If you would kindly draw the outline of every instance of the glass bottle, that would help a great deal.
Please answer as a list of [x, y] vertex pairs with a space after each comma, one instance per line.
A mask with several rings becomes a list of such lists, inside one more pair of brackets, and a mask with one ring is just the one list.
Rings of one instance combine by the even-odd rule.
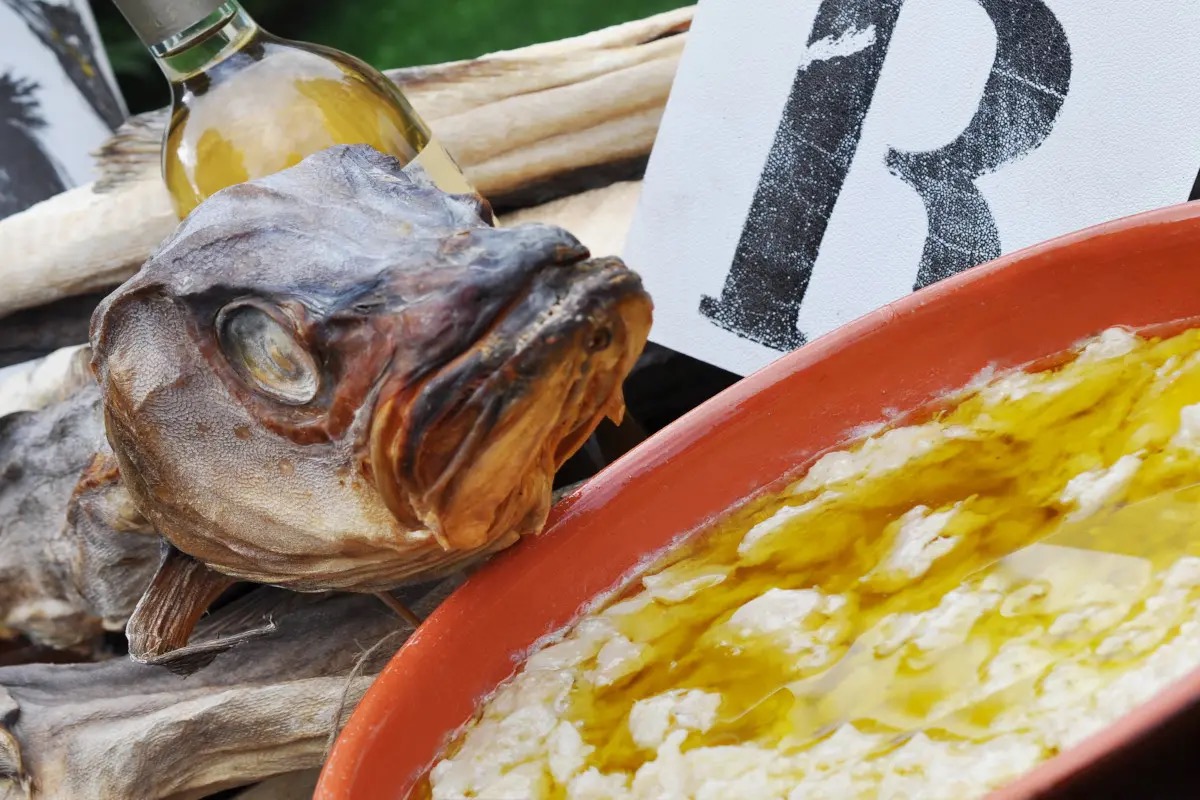
[[393, 83], [363, 61], [330, 48], [280, 39], [262, 30], [235, 0], [114, 0], [117, 6], [152, 54], [172, 87], [172, 111], [162, 150], [162, 173], [181, 219], [205, 198], [222, 188], [279, 171], [324, 148], [338, 144], [368, 144], [407, 163], [419, 162], [442, 189], [451, 192], [474, 192], [461, 171]]

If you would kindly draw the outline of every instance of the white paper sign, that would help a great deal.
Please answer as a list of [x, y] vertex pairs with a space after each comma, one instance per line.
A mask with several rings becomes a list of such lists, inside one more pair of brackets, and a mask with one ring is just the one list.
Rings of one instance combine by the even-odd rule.
[[73, 186], [93, 180], [94, 160], [91, 154], [125, 118], [126, 113], [86, 0], [0, 0], [0, 219]]
[[1187, 200], [1200, 164], [1200, 0], [701, 0], [649, 165], [624, 257], [644, 277], [657, 306], [653, 338], [664, 345], [741, 374], [921, 286], [1019, 248], [1101, 221]]

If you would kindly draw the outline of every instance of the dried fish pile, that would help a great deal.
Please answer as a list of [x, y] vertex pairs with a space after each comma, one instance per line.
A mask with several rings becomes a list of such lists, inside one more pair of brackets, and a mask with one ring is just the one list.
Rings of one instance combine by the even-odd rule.
[[[104, 479], [112, 464], [95, 412], [99, 397], [86, 366], [91, 353], [78, 336], [55, 341], [56, 329], [80, 331], [94, 304], [93, 297], [127, 278], [176, 225], [156, 169], [163, 114], [158, 112], [133, 118], [100, 154], [104, 177], [94, 185], [75, 189], [0, 222], [0, 348], [45, 353], [54, 345], [72, 345], [35, 362], [0, 370], [0, 722], [0, 798], [197, 798], [255, 783], [246, 800], [305, 796], [335, 730], [410, 628], [374, 598], [333, 593], [302, 596], [278, 589], [234, 587], [197, 626], [192, 643], [220, 642], [236, 632], [258, 632], [235, 648], [214, 647], [208, 660], [188, 665], [189, 676], [126, 659], [123, 625], [160, 562], [160, 541], [131, 508], [129, 496]], [[595, 253], [619, 252], [692, 12], [685, 9], [587, 35], [468, 61], [390, 72], [502, 215], [502, 226], [542, 220], [570, 230]], [[462, 577], [456, 576], [403, 590], [398, 596], [420, 615], [428, 613]], [[626, 390], [632, 404], [649, 392], [634, 375]], [[661, 365], [670, 359], [653, 350], [642, 361]], [[694, 401], [678, 397], [671, 417]], [[89, 536], [102, 529], [120, 536]]]

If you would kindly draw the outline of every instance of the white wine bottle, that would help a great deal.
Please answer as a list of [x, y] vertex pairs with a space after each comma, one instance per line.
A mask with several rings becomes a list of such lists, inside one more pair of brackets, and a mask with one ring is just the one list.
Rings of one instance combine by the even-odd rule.
[[418, 162], [445, 192], [474, 192], [460, 169], [393, 83], [363, 61], [331, 48], [279, 39], [266, 32], [234, 0], [113, 0], [153, 56], [171, 85], [172, 110], [162, 149], [162, 172], [178, 215], [182, 218], [204, 199], [222, 188], [285, 169], [312, 153], [337, 144], [367, 144], [406, 163]]

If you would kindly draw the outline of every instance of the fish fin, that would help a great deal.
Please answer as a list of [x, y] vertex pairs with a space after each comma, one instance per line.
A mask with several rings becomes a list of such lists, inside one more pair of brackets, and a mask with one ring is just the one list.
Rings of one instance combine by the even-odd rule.
[[157, 572], [136, 606], [127, 624], [126, 631], [131, 659], [140, 663], [160, 665], [177, 672], [189, 673], [208, 663], [218, 654], [252, 636], [260, 635], [271, 628], [250, 631], [189, 646], [188, 642], [197, 623], [213, 602], [236, 580], [217, 572], [171, 545], [164, 542], [164, 553]]

